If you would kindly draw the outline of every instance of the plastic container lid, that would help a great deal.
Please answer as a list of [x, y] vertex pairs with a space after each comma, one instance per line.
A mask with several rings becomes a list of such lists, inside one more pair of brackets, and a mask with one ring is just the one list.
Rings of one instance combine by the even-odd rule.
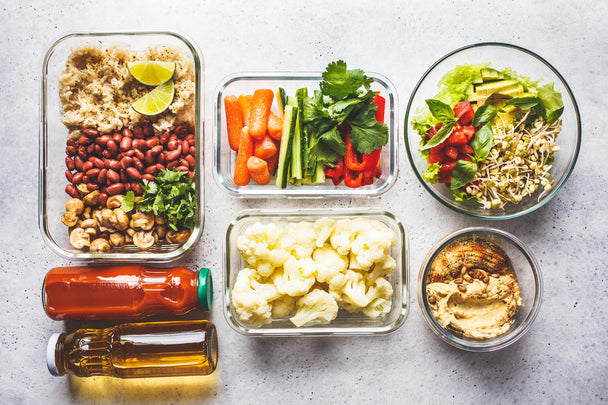
[[60, 336], [63, 334], [61, 333], [53, 333], [49, 339], [47, 347], [46, 357], [47, 365], [49, 372], [54, 376], [61, 376], [56, 364], [56, 359], [55, 355], [56, 351], [56, 346]]
[[198, 304], [200, 309], [204, 311], [208, 311], [211, 309], [213, 297], [213, 285], [211, 271], [207, 268], [201, 268], [199, 272], [198, 283]]

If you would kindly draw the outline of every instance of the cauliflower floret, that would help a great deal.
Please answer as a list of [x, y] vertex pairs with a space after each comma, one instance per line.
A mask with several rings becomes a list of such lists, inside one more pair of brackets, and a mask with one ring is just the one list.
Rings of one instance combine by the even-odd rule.
[[348, 266], [348, 260], [345, 256], [341, 255], [331, 246], [324, 246], [314, 250], [313, 254], [313, 258], [317, 266], [317, 273], [316, 277], [319, 282], [328, 282], [339, 273], [345, 272]]
[[314, 224], [314, 228], [317, 235], [316, 241], [315, 243], [318, 248], [323, 247], [333, 231], [335, 226], [335, 221], [327, 217], [324, 217], [317, 220]]
[[[366, 296], [367, 290], [367, 286], [364, 278], [362, 274], [358, 272], [350, 270], [347, 270], [344, 275], [344, 279], [339, 281], [337, 280], [333, 283], [330, 281], [329, 287], [333, 297], [338, 297], [337, 302], [338, 301], [342, 307], [342, 303], [350, 304], [360, 308], [368, 305], [370, 301]], [[341, 288], [338, 290], [334, 289], [341, 284]]]
[[375, 300], [379, 298], [390, 300], [393, 294], [393, 289], [391, 284], [384, 278], [380, 277], [380, 278], [375, 279], [373, 285], [369, 286], [366, 296], [368, 298], [370, 303]]
[[392, 307], [392, 303], [390, 299], [389, 300], [381, 298], [377, 298], [369, 304], [363, 310], [363, 312], [367, 317], [375, 319], [376, 318], [385, 315], [390, 312]]
[[352, 234], [351, 221], [352, 220], [346, 219], [336, 221], [333, 231], [330, 237], [330, 242], [332, 247], [340, 254], [345, 256], [349, 254], [351, 247], [351, 243], [355, 235]]
[[327, 323], [336, 318], [339, 309], [335, 300], [331, 295], [324, 291], [319, 289], [315, 289], [301, 298], [297, 301], [297, 312], [290, 320], [295, 326], [300, 327], [311, 322], [315, 321], [319, 323]]
[[297, 223], [289, 223], [286, 228], [286, 234], [292, 237], [295, 241], [292, 251], [294, 255], [297, 259], [307, 258], [311, 257], [314, 247], [315, 249], [317, 236], [313, 224], [309, 222], [302, 221]]
[[[351, 268], [370, 269], [374, 263], [381, 261], [390, 248], [396, 241], [396, 233], [377, 220], [370, 220], [358, 219], [353, 221], [353, 230], [359, 232], [351, 244], [351, 261], [355, 261], [351, 264]], [[353, 266], [358, 264], [358, 268]]]
[[281, 297], [273, 301], [272, 302], [272, 318], [275, 319], [288, 317], [292, 311], [295, 306], [295, 302], [296, 298], [288, 295], [282, 295]]
[[372, 270], [367, 276], [369, 280], [373, 281], [379, 277], [387, 276], [393, 273], [396, 268], [397, 264], [394, 258], [389, 255], [385, 255], [385, 257], [379, 262], [374, 265]]
[[303, 270], [303, 266], [310, 265], [309, 262], [297, 260], [295, 257], [291, 256], [285, 263], [282, 268], [277, 269], [272, 275], [271, 278], [275, 286], [280, 293], [292, 296], [297, 296], [304, 295], [312, 286], [315, 282], [315, 276], [305, 276]]
[[238, 273], [236, 281], [231, 294], [232, 300], [232, 305], [240, 320], [252, 326], [257, 327], [271, 322], [271, 306], [268, 302], [281, 297], [274, 285], [261, 283], [259, 281], [259, 276], [255, 270], [248, 268], [244, 268]]
[[280, 246], [282, 240], [283, 228], [274, 223], [264, 224], [257, 222], [245, 230], [244, 234], [237, 239], [237, 247], [247, 265], [257, 270], [262, 276], [267, 277], [273, 272], [275, 268], [282, 266], [285, 261], [289, 258], [290, 252]]

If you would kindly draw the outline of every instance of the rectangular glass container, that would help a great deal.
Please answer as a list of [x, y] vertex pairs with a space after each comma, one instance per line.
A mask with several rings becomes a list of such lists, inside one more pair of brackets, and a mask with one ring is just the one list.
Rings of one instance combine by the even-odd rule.
[[[224, 245], [224, 314], [230, 326], [240, 334], [251, 336], [321, 336], [344, 335], [376, 335], [385, 334], [396, 330], [406, 321], [409, 310], [409, 238], [406, 225], [392, 213], [379, 210], [347, 209], [300, 209], [298, 210], [251, 210], [243, 211], [229, 224]], [[361, 312], [351, 313], [341, 309], [335, 319], [327, 324], [317, 324], [297, 328], [288, 318], [276, 319], [269, 324], [258, 327], [252, 327], [242, 322], [232, 306], [231, 294], [238, 272], [246, 266], [237, 247], [238, 237], [250, 226], [257, 222], [276, 222], [280, 223], [308, 221], [313, 222], [322, 217], [328, 217], [336, 220], [362, 218], [380, 221], [396, 233], [396, 244], [390, 248], [389, 253], [396, 261], [397, 267], [387, 278], [393, 288], [392, 307], [389, 313], [375, 319], [369, 318]]]
[[[203, 166], [204, 119], [203, 108], [204, 69], [202, 55], [195, 44], [178, 34], [166, 32], [134, 32], [130, 33], [79, 33], [67, 35], [54, 42], [45, 55], [42, 70], [40, 139], [39, 146], [39, 226], [44, 240], [53, 251], [66, 259], [83, 261], [106, 262], [114, 261], [127, 262], [138, 262], [144, 260], [155, 262], [167, 262], [179, 258], [192, 249], [202, 234], [204, 217]], [[61, 216], [65, 211], [65, 203], [70, 197], [64, 190], [68, 182], [65, 176], [65, 148], [69, 133], [68, 129], [62, 122], [62, 109], [59, 93], [59, 83], [58, 78], [64, 70], [69, 56], [72, 50], [85, 45], [100, 45], [104, 47], [118, 46], [141, 52], [151, 46], [161, 48], [165, 47], [176, 49], [185, 57], [192, 59], [195, 77], [195, 88], [194, 119], [196, 146], [196, 174], [195, 179], [197, 206], [195, 226], [188, 240], [182, 244], [156, 244], [147, 250], [141, 250], [133, 245], [115, 248], [106, 253], [91, 253], [78, 250], [72, 247], [69, 241], [68, 228], [61, 221]]]
[[[297, 89], [307, 87], [310, 96], [315, 89], [319, 90], [319, 84], [322, 80], [321, 72], [248, 72], [229, 75], [220, 82], [214, 93], [215, 113], [213, 120], [214, 136], [213, 135], [214, 178], [219, 187], [233, 196], [251, 198], [259, 197], [270, 198], [298, 197], [302, 198], [327, 197], [376, 197], [388, 191], [396, 181], [398, 173], [398, 100], [395, 88], [387, 78], [377, 73], [366, 73], [373, 81], [371, 89], [378, 92], [386, 100], [384, 121], [388, 128], [389, 133], [388, 142], [383, 148], [380, 160], [382, 172], [380, 178], [375, 178], [373, 184], [356, 188], [349, 188], [342, 183], [335, 187], [329, 178], [324, 184], [295, 186], [289, 183], [286, 189], [281, 189], [274, 184], [276, 178], [274, 175], [268, 185], [258, 185], [252, 179], [247, 186], [236, 185], [233, 180], [236, 153], [229, 146], [225, 119], [224, 96], [231, 95], [253, 94], [256, 89], [268, 88], [276, 92], [279, 87], [284, 88], [287, 95], [294, 95]], [[273, 113], [279, 115], [275, 96], [272, 108]]]

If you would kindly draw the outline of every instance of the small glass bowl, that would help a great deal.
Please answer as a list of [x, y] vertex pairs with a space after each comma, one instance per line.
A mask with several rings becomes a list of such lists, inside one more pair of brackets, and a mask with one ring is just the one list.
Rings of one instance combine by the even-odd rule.
[[[167, 262], [180, 258], [193, 248], [202, 235], [204, 218], [203, 165], [203, 105], [204, 71], [201, 51], [192, 42], [178, 34], [167, 32], [128, 32], [126, 33], [79, 33], [67, 35], [54, 42], [45, 55], [42, 69], [40, 145], [39, 156], [40, 161], [39, 176], [39, 226], [44, 240], [51, 250], [64, 258], [72, 260], [96, 262], [139, 262], [143, 260], [151, 262]], [[68, 229], [61, 221], [61, 216], [65, 211], [65, 203], [70, 197], [63, 191], [67, 183], [65, 176], [65, 149], [69, 131], [63, 124], [58, 78], [65, 68], [66, 62], [72, 50], [84, 45], [101, 45], [105, 47], [118, 46], [135, 50], [143, 50], [151, 46], [175, 48], [185, 57], [192, 58], [195, 77], [195, 127], [196, 151], [195, 156], [197, 172], [195, 179], [197, 206], [195, 226], [188, 240], [184, 244], [156, 245], [144, 251], [132, 245], [121, 248], [113, 248], [110, 252], [98, 253], [83, 252], [72, 247], [69, 241]]]
[[[405, 143], [408, 157], [417, 178], [436, 200], [457, 212], [484, 219], [507, 219], [517, 217], [536, 210], [551, 200], [563, 186], [573, 170], [579, 152], [581, 140], [581, 127], [579, 111], [576, 101], [566, 81], [554, 67], [541, 57], [531, 51], [514, 45], [502, 43], [479, 43], [460, 48], [446, 55], [433, 64], [422, 77], [416, 86], [408, 103], [405, 118], [404, 129]], [[411, 122], [418, 109], [425, 106], [425, 100], [434, 97], [438, 91], [438, 82], [447, 72], [459, 65], [489, 63], [495, 69], [510, 68], [519, 74], [537, 80], [542, 79], [542, 83], [554, 83], [555, 89], [561, 91], [564, 106], [562, 131], [557, 136], [556, 145], [560, 146], [560, 151], [555, 153], [555, 161], [550, 171], [551, 177], [555, 182], [551, 190], [538, 200], [542, 186], [532, 195], [515, 204], [510, 203], [503, 209], [485, 209], [476, 201], [456, 201], [450, 189], [444, 184], [430, 185], [422, 177], [427, 167], [427, 162], [419, 153], [420, 136], [411, 126]]]
[[[371, 89], [378, 92], [386, 99], [384, 121], [388, 127], [389, 133], [388, 143], [383, 148], [380, 160], [382, 172], [380, 178], [375, 178], [373, 184], [356, 188], [348, 188], [342, 183], [335, 187], [328, 178], [324, 184], [295, 186], [289, 183], [286, 189], [277, 188], [274, 175], [269, 185], [257, 185], [253, 180], [246, 186], [236, 185], [233, 180], [236, 153], [229, 146], [225, 119], [224, 96], [231, 95], [253, 94], [256, 89], [268, 88], [275, 91], [280, 87], [284, 88], [287, 95], [294, 95], [297, 89], [307, 87], [310, 95], [319, 87], [322, 77], [320, 72], [248, 72], [233, 74], [226, 77], [219, 83], [214, 93], [215, 111], [213, 126], [214, 130], [213, 145], [214, 155], [214, 179], [220, 188], [233, 196], [251, 198], [261, 197], [266, 198], [279, 198], [290, 197], [294, 198], [349, 197], [376, 197], [388, 191], [396, 181], [398, 173], [398, 125], [396, 117], [398, 116], [398, 102], [397, 93], [392, 83], [385, 77], [376, 73], [365, 73], [372, 80]], [[272, 110], [278, 116], [278, 110], [274, 99]]]
[[[487, 227], [469, 227], [454, 232], [448, 235], [435, 244], [425, 258], [422, 263], [418, 277], [418, 301], [425, 320], [433, 332], [445, 342], [460, 349], [476, 352], [485, 352], [497, 350], [508, 346], [520, 339], [529, 329], [534, 321], [539, 311], [543, 293], [543, 284], [539, 264], [531, 251], [525, 246], [523, 242], [514, 236], [501, 230]], [[519, 285], [522, 304], [519, 308], [512, 324], [507, 332], [491, 338], [474, 338], [468, 337], [457, 331], [443, 327], [437, 322], [430, 309], [426, 292], [427, 278], [433, 261], [442, 250], [453, 242], [472, 238], [492, 242], [502, 248], [511, 261]]]
[[[243, 211], [232, 221], [227, 230], [224, 248], [224, 314], [229, 324], [235, 331], [248, 336], [322, 336], [345, 335], [379, 335], [393, 332], [403, 325], [409, 312], [409, 240], [406, 225], [393, 214], [385, 211], [350, 209], [302, 209], [300, 210], [251, 210]], [[246, 266], [237, 248], [237, 240], [247, 227], [257, 222], [276, 222], [280, 223], [309, 221], [313, 222], [322, 217], [328, 217], [336, 220], [362, 218], [380, 221], [396, 233], [397, 237], [396, 244], [389, 250], [389, 254], [396, 260], [397, 267], [387, 278], [393, 287], [392, 306], [390, 313], [375, 319], [369, 318], [362, 313], [350, 313], [341, 309], [336, 319], [327, 324], [318, 324], [296, 328], [287, 318], [275, 319], [269, 324], [258, 327], [252, 327], [241, 322], [231, 304], [231, 294], [238, 272]]]

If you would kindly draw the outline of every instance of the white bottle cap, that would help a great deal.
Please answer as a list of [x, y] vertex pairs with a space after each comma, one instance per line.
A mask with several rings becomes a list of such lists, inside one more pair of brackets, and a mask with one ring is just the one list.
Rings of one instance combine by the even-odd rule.
[[48, 342], [46, 356], [47, 366], [50, 373], [54, 376], [61, 376], [57, 367], [55, 353], [56, 355], [56, 346], [60, 336], [63, 334], [61, 333], [53, 333], [50, 338]]

